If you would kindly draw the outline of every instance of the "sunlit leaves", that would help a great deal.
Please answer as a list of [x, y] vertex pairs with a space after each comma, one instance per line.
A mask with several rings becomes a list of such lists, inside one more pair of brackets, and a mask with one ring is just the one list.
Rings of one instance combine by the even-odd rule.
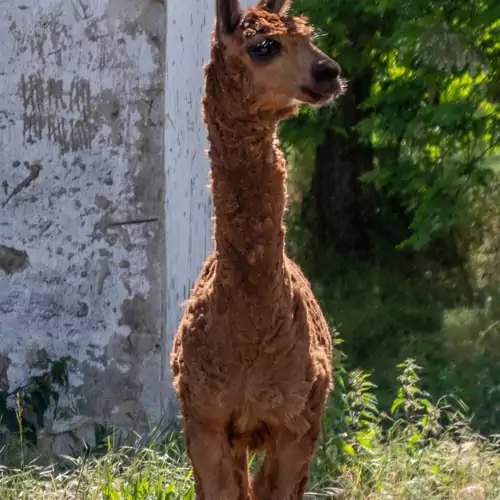
[[358, 142], [371, 145], [374, 150], [374, 170], [361, 176], [363, 181], [374, 184], [380, 192], [397, 198], [413, 216], [413, 237], [405, 243], [422, 247], [435, 237], [443, 235], [466, 217], [472, 191], [486, 182], [488, 158], [498, 152], [500, 144], [500, 7], [497, 0], [484, 0], [473, 2], [462, 0], [407, 1], [393, 0], [295, 0], [294, 9], [306, 13], [321, 33], [316, 43], [339, 61], [347, 78], [353, 82], [369, 70], [373, 74], [372, 87], [362, 100], [353, 100], [363, 113], [353, 126], [350, 110], [334, 107], [324, 112], [306, 112], [283, 126], [283, 136], [288, 143], [317, 145], [325, 138], [321, 131], [328, 129], [341, 131], [348, 142], [356, 131]]

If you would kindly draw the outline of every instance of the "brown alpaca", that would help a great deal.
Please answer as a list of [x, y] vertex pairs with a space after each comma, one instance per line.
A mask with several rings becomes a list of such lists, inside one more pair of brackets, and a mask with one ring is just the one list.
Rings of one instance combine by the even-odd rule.
[[[279, 120], [296, 112], [300, 103], [319, 106], [327, 104], [342, 91], [339, 66], [310, 42], [312, 31], [305, 18], [286, 15], [291, 0], [263, 0], [254, 8], [240, 12], [237, 0], [217, 0], [216, 25], [211, 44], [211, 59], [205, 69], [204, 118], [208, 128], [212, 186], [215, 210], [214, 251], [207, 259], [192, 292], [174, 342], [171, 361], [175, 388], [180, 398], [187, 446], [194, 471], [197, 500], [302, 500], [307, 481], [309, 462], [314, 453], [319, 434], [327, 396], [332, 387], [332, 345], [329, 329], [308, 282], [297, 265], [286, 256], [282, 221], [286, 197], [285, 187], [286, 167], [275, 132]], [[264, 452], [262, 465], [250, 484], [247, 462], [248, 451]]]

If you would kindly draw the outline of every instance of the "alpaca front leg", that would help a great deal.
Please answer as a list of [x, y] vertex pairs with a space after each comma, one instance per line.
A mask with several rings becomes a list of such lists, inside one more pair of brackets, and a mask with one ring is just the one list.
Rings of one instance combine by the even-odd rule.
[[319, 425], [317, 429], [312, 429], [304, 436], [298, 440], [289, 434], [284, 435], [271, 446], [267, 450], [261, 466], [253, 479], [252, 486], [254, 500], [302, 500], [308, 480], [309, 463], [314, 453], [315, 447], [319, 434]]
[[185, 429], [185, 435], [188, 454], [192, 463], [195, 480], [196, 500], [249, 500], [248, 470], [246, 453], [241, 452], [237, 453], [231, 448], [226, 429], [222, 427], [215, 427], [196, 422], [186, 422]]

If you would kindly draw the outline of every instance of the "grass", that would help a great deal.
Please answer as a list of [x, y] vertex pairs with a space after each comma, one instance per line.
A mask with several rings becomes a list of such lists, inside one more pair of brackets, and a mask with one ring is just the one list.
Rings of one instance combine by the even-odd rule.
[[[463, 413], [466, 409], [458, 400], [451, 406], [444, 397], [434, 403], [420, 387], [419, 368], [411, 359], [399, 366], [399, 389], [388, 411], [381, 411], [368, 375], [360, 370], [347, 371], [346, 358], [337, 348], [337, 387], [332, 395], [326, 416], [323, 436], [312, 464], [307, 498], [394, 500], [450, 499], [475, 500], [500, 498], [500, 448], [494, 438], [486, 439], [473, 431]], [[167, 438], [142, 447], [140, 437], [131, 445], [115, 445], [111, 435], [104, 439], [104, 448], [99, 454], [90, 452], [78, 458], [60, 457], [49, 463], [33, 458], [33, 451], [12, 436], [0, 451], [0, 463], [9, 464], [0, 467], [0, 499], [5, 500], [68, 500], [72, 499], [139, 500], [194, 499], [194, 493], [191, 469], [184, 450], [182, 436], [174, 432]]]
[[0, 498], [5, 500], [32, 499], [57, 500], [68, 499], [144, 499], [191, 498], [193, 489], [190, 470], [184, 455], [179, 455], [173, 447], [122, 447], [116, 451], [111, 449], [102, 457], [70, 459], [66, 459], [66, 470], [61, 470], [55, 466], [41, 466], [33, 463], [21, 469], [12, 468], [0, 470]]
[[[484, 493], [476, 498], [500, 498], [500, 457], [493, 447], [471, 436], [470, 441], [458, 443], [450, 439], [444, 439], [417, 454], [409, 452], [407, 443], [395, 440], [387, 444], [383, 452], [376, 452], [368, 459], [361, 460], [356, 466], [341, 465], [339, 470], [323, 471], [325, 477], [316, 477], [318, 484], [312, 484], [308, 494], [310, 498], [377, 499], [442, 499], [455, 498], [467, 488]], [[84, 499], [88, 500], [107, 499], [142, 500], [151, 499], [194, 499], [191, 473], [184, 456], [179, 456], [168, 448], [161, 450], [151, 447], [145, 449], [125, 448], [115, 451], [111, 451], [102, 457], [85, 460], [75, 460], [72, 468], [65, 471], [58, 471], [53, 467], [27, 466], [22, 470], [11, 469], [7, 471], [0, 469], [0, 497], [4, 500], [57, 500]]]

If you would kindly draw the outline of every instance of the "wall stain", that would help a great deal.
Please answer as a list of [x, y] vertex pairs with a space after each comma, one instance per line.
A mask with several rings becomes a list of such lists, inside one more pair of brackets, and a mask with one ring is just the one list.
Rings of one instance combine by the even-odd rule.
[[9, 27], [9, 30], [15, 41], [15, 54], [22, 54], [30, 49], [33, 58], [39, 59], [45, 64], [47, 58], [54, 56], [57, 65], [62, 67], [62, 60], [61, 55], [70, 45], [72, 41], [69, 32], [68, 27], [60, 22], [57, 15], [42, 13], [40, 18], [33, 31], [27, 33], [13, 21]]
[[[91, 148], [92, 141], [98, 131], [98, 125], [93, 118], [91, 89], [90, 82], [84, 78], [74, 77], [69, 87], [65, 90], [63, 80], [51, 78], [45, 80], [39, 73], [27, 75], [22, 74], [19, 86], [19, 92], [23, 105], [23, 136], [25, 143], [32, 144], [45, 138], [49, 141], [60, 146], [62, 154], [70, 151], [87, 150]], [[66, 116], [62, 115], [63, 110]]]
[[131, 331], [129, 338], [130, 345], [133, 353], [147, 353], [152, 351], [155, 347], [158, 337], [155, 318], [151, 313], [151, 306], [142, 294], [136, 293], [133, 297], [124, 301], [121, 308], [122, 316], [118, 324], [121, 325], [126, 325], [130, 327]]
[[22, 272], [25, 268], [29, 266], [29, 261], [27, 252], [15, 248], [0, 244], [0, 270], [1, 270], [8, 275], [11, 275], [17, 272]]
[[30, 186], [38, 177], [43, 167], [39, 164], [34, 164], [32, 165], [27, 162], [24, 162], [25, 167], [29, 170], [29, 174], [23, 181], [16, 186], [8, 197], [4, 201], [1, 206], [3, 208], [12, 198], [18, 194], [24, 189]]

